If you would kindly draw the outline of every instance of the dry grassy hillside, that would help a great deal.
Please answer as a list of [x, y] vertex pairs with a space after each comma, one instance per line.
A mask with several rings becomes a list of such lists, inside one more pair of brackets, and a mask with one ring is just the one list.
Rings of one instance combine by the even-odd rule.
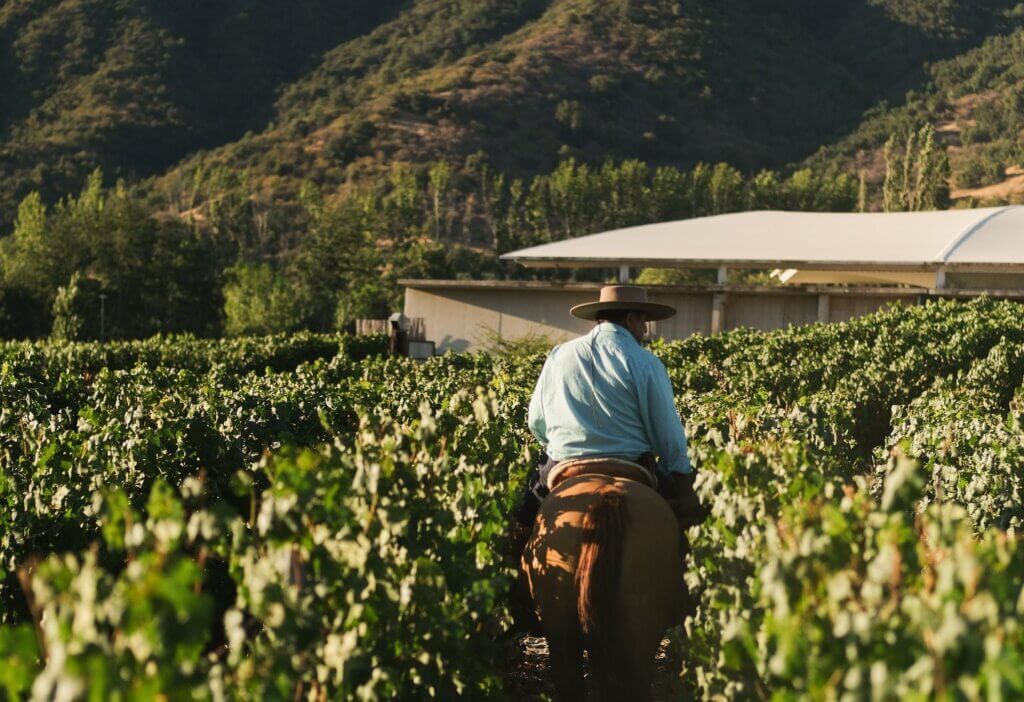
[[[246, 174], [253, 186], [290, 202], [305, 179], [336, 192], [396, 163], [421, 164], [442, 158], [461, 168], [468, 158], [484, 158], [496, 169], [523, 177], [546, 171], [568, 156], [594, 164], [610, 158], [639, 158], [654, 164], [691, 165], [700, 161], [728, 161], [748, 172], [799, 162], [824, 145], [833, 145], [816, 162], [864, 166], [893, 123], [891, 104], [908, 119], [952, 119], [931, 97], [918, 104], [938, 78], [924, 67], [973, 62], [971, 51], [1005, 52], [999, 70], [1015, 72], [1018, 53], [1009, 35], [1021, 16], [1011, 0], [691, 0], [402, 0], [286, 3], [279, 0], [161, 3], [154, 0], [8, 0], [0, 11], [0, 222], [9, 223], [21, 196], [38, 189], [48, 201], [79, 188], [87, 172], [100, 165], [108, 179], [155, 180], [164, 201], [190, 184], [199, 165]], [[992, 184], [1000, 167], [1017, 165], [1005, 142], [998, 158], [987, 150], [985, 168], [964, 159], [962, 188]], [[971, 126], [971, 144], [997, 140]], [[993, 110], [1014, 110], [1001, 96]], [[994, 130], [1008, 125], [988, 119]]]

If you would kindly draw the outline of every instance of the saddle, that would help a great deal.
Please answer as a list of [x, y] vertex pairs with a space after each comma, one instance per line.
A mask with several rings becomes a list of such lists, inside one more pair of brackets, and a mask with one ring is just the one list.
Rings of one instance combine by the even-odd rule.
[[570, 459], [559, 463], [550, 470], [547, 479], [547, 486], [550, 491], [566, 480], [579, 476], [588, 474], [627, 479], [642, 483], [656, 490], [658, 486], [657, 479], [653, 472], [644, 466], [624, 459], [604, 457], [590, 457], [584, 458]]

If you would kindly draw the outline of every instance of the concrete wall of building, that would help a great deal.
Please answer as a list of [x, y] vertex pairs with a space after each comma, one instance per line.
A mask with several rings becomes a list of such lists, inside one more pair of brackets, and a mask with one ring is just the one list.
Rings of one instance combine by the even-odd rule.
[[1012, 273], [973, 272], [947, 272], [945, 276], [946, 285], [951, 288], [963, 289], [1010, 290], [1024, 290], [1024, 275]]
[[[568, 313], [571, 306], [597, 299], [601, 285], [595, 284], [557, 284], [478, 281], [407, 281], [404, 312], [409, 318], [424, 318], [426, 339], [434, 341], [438, 353], [480, 350], [496, 337], [511, 340], [541, 335], [556, 344], [586, 332], [593, 324], [573, 317]], [[741, 327], [768, 330], [818, 322], [840, 322], [875, 311], [889, 304], [917, 304], [925, 297], [920, 290], [889, 288], [754, 288], [714, 286], [703, 289], [664, 286], [648, 288], [650, 299], [677, 308], [677, 316], [654, 324], [653, 333], [667, 339], [681, 339], [696, 333], [708, 334]]]
[[595, 297], [592, 291], [579, 291], [528, 289], [516, 290], [480, 288], [422, 289], [406, 288], [404, 313], [407, 317], [424, 317], [426, 339], [435, 341], [437, 353], [471, 351], [486, 346], [489, 340], [497, 336], [507, 339], [519, 339], [530, 336], [544, 336], [556, 344], [585, 332], [592, 324], [569, 316], [568, 309], [574, 305], [590, 301]]
[[875, 312], [888, 305], [909, 304], [917, 304], [917, 297], [877, 295], [867, 296], [847, 295], [837, 296], [833, 294], [830, 298], [830, 311], [827, 322], [844, 322], [850, 319]]

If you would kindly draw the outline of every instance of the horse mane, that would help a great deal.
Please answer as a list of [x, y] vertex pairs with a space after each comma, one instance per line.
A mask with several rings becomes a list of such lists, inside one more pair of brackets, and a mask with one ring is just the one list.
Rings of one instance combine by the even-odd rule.
[[620, 491], [605, 491], [587, 508], [582, 521], [583, 539], [574, 579], [577, 595], [577, 606], [579, 621], [583, 634], [591, 640], [591, 656], [601, 650], [610, 650], [602, 642], [611, 643], [616, 637], [616, 600], [622, 560], [623, 536], [627, 520], [624, 496]]

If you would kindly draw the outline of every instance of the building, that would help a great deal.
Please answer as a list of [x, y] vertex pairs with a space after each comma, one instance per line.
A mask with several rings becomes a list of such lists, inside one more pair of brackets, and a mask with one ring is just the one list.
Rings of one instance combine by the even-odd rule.
[[[650, 288], [651, 299], [677, 307], [677, 317], [658, 323], [653, 333], [671, 339], [744, 327], [768, 330], [795, 324], [841, 321], [874, 311], [887, 304], [920, 304], [932, 297], [968, 298], [983, 295], [1024, 299], [1024, 206], [908, 213], [812, 213], [765, 211], [740, 213], [639, 226], [554, 242], [505, 254], [502, 258], [536, 268], [598, 268], [616, 271], [621, 282], [643, 267], [717, 269], [717, 284], [708, 286], [659, 286]], [[497, 336], [508, 339], [542, 335], [555, 343], [584, 332], [590, 325], [569, 315], [569, 307], [595, 298], [601, 284], [500, 281], [440, 281], [406, 280], [405, 315], [424, 319], [424, 335], [435, 342], [438, 352], [474, 350]], [[779, 281], [778, 286], [748, 286], [729, 284], [729, 269], [764, 269]]]

